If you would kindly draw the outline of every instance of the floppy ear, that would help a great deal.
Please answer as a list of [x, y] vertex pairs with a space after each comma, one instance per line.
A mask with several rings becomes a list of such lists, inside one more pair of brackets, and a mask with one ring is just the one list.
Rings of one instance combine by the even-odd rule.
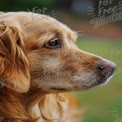
[[12, 26], [8, 26], [2, 23], [0, 25], [0, 61], [2, 64], [2, 68], [0, 72], [0, 81], [5, 87], [9, 88], [18, 92], [27, 92], [29, 88], [30, 84], [29, 66], [28, 61], [25, 55], [25, 52], [23, 38], [22, 32], [20, 32], [20, 30]]

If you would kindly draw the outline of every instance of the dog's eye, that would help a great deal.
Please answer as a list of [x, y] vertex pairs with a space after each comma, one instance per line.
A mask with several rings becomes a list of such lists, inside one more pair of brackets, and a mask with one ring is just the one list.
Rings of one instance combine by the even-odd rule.
[[60, 48], [61, 48], [61, 40], [58, 38], [54, 38], [56, 39], [53, 39], [47, 42], [43, 47], [51, 49]]

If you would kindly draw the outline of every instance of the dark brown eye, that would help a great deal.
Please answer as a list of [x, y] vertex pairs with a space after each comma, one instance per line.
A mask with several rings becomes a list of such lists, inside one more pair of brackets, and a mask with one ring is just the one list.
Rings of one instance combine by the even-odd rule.
[[61, 40], [58, 38], [54, 38], [56, 39], [53, 39], [47, 42], [43, 47], [51, 49], [61, 48]]

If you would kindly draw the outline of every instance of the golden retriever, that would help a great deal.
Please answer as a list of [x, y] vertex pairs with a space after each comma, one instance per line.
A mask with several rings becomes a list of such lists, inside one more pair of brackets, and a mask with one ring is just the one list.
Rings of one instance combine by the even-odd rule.
[[104, 83], [113, 76], [116, 66], [115, 64], [109, 61], [97, 56], [80, 50], [74, 43], [77, 38], [77, 34], [68, 27], [55, 19], [48, 16], [29, 12], [14, 12], [2, 13], [1, 11], [0, 16], [0, 82], [1, 86], [0, 91], [0, 111], [1, 121], [6, 122], [70, 122], [77, 122], [73, 118], [72, 112], [70, 109], [71, 106], [67, 98], [61, 92], [84, 90]]

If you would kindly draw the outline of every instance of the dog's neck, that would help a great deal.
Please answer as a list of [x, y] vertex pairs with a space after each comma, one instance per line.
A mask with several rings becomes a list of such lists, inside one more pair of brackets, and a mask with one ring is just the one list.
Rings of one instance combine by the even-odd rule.
[[11, 120], [13, 121], [11, 122], [15, 122], [12, 120], [14, 120], [17, 122], [21, 122], [18, 120], [23, 119], [27, 119], [27, 117], [25, 109], [23, 105], [23, 99], [21, 95], [15, 92], [4, 87], [5, 88], [0, 88], [0, 117], [4, 120], [0, 120], [3, 122], [7, 122]]
[[61, 121], [65, 122], [64, 120], [68, 120], [66, 122], [68, 122], [69, 118], [66, 117], [69, 117], [67, 113], [69, 113], [68, 111], [69, 109], [68, 102], [66, 98], [60, 93], [50, 93], [42, 92], [42, 90], [38, 88], [31, 88], [26, 97], [26, 102], [27, 106], [26, 110], [28, 110], [28, 114], [33, 118], [39, 118], [39, 121], [36, 122], [45, 122], [45, 120], [48, 121], [55, 122], [59, 121], [57, 122], [63, 122]]
[[29, 120], [35, 119], [36, 121], [37, 122], [45, 122], [45, 120], [49, 120], [53, 122], [57, 122], [57, 119], [62, 122], [62, 121], [67, 120], [67, 122], [68, 122], [67, 114], [66, 114], [68, 111], [68, 103], [66, 99], [60, 94], [51, 94], [44, 92], [40, 91], [42, 90], [38, 88], [33, 88], [29, 90], [26, 94], [20, 94], [6, 88], [1, 88], [0, 91], [0, 117], [3, 118], [3, 122], [7, 122], [10, 120], [12, 120], [12, 122], [32, 122]]

